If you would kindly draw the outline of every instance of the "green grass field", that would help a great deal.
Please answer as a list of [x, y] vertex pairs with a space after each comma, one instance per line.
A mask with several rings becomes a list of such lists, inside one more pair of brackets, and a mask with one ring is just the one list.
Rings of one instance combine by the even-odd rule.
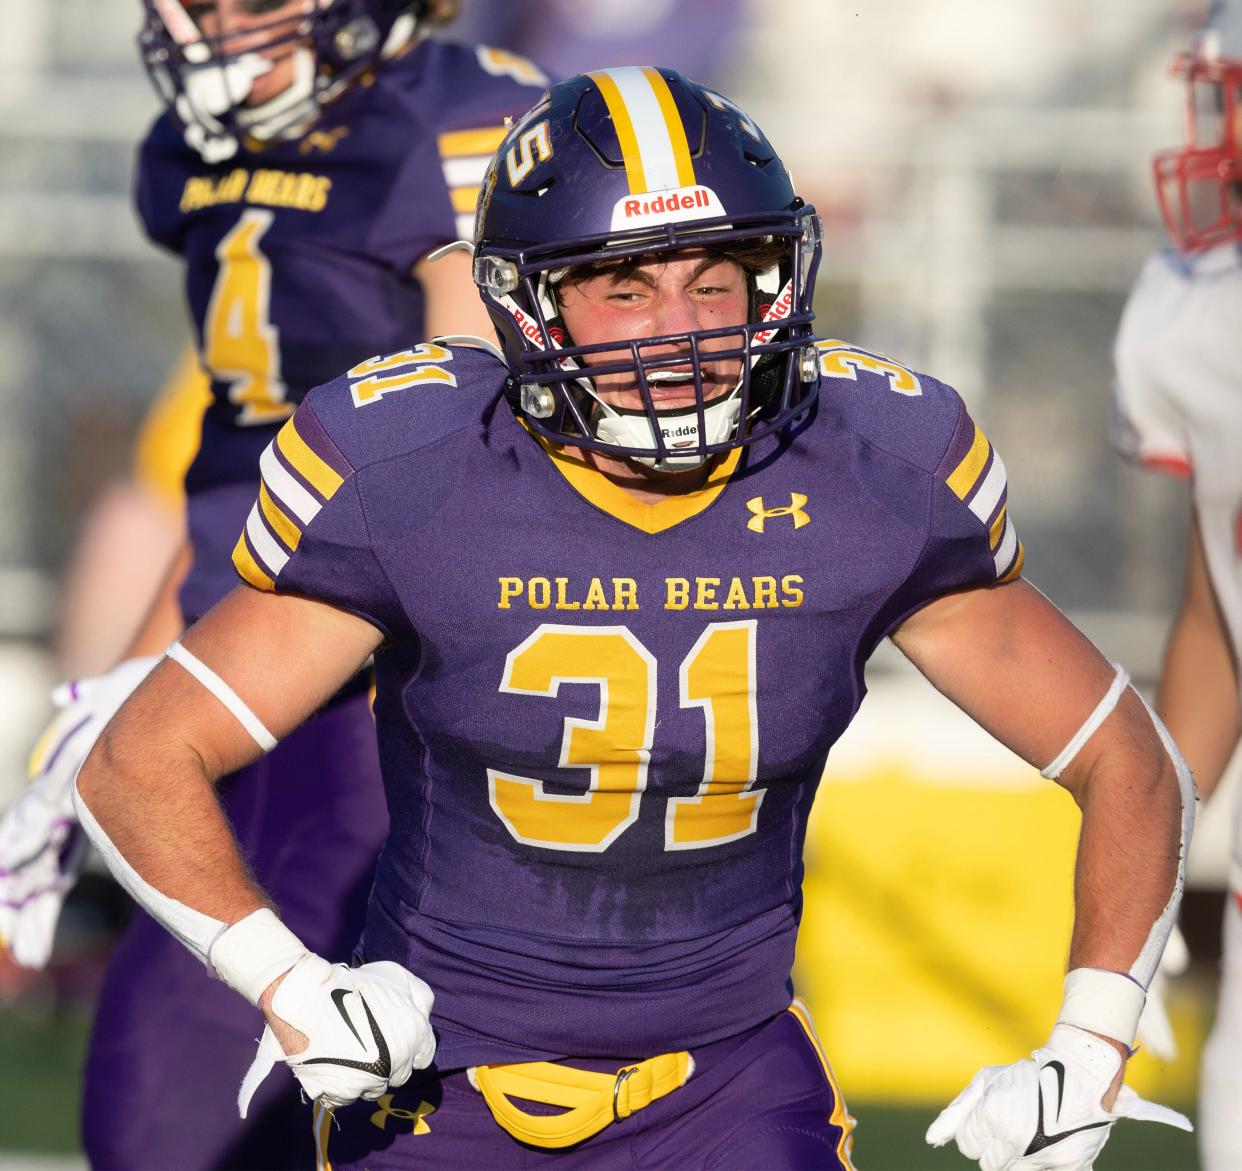
[[[5, 1008], [0, 1015], [0, 1155], [11, 1152], [75, 1152], [78, 1148], [78, 1081], [89, 1025], [89, 1016], [82, 1010], [16, 1014]], [[855, 1144], [855, 1161], [860, 1171], [968, 1171], [972, 1166], [953, 1150], [931, 1150], [921, 1138], [935, 1111], [935, 1107], [911, 1108], [879, 1103], [851, 1102], [851, 1109], [860, 1122]], [[1125, 1123], [1116, 1128], [1103, 1157], [1097, 1162], [1097, 1171], [1198, 1171], [1193, 1137], [1167, 1127], [1146, 1123]]]

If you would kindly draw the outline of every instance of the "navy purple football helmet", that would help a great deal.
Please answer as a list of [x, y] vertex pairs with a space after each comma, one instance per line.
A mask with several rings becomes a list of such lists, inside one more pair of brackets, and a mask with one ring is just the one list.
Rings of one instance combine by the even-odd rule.
[[[752, 120], [729, 100], [669, 69], [630, 67], [583, 74], [553, 87], [507, 134], [481, 188], [475, 231], [475, 278], [496, 328], [510, 372], [511, 395], [531, 429], [550, 440], [622, 455], [663, 472], [695, 467], [715, 453], [745, 445], [790, 423], [809, 409], [819, 388], [811, 300], [821, 248], [818, 216], [796, 195], [778, 154]], [[691, 248], [717, 250], [725, 257], [764, 255], [763, 268], [746, 267], [750, 296], [750, 319], [743, 325], [590, 345], [575, 345], [558, 310], [557, 284], [573, 269], [631, 258], [649, 259]], [[693, 371], [695, 403], [675, 410], [656, 410], [649, 383], [671, 367]], [[596, 393], [591, 375], [634, 373], [644, 407], [629, 411], [610, 406]], [[740, 360], [741, 376], [729, 392], [709, 399], [704, 395], [704, 352], [712, 362]]]
[[[314, 120], [320, 107], [411, 37], [428, 0], [304, 0], [299, 7], [284, 0], [237, 0], [250, 19], [245, 30], [207, 36], [196, 15], [198, 8], [213, 11], [219, 0], [143, 0], [145, 18], [138, 39], [141, 57], [161, 99], [186, 130], [186, 139], [211, 163], [232, 156], [243, 133], [265, 142], [298, 132]], [[293, 58], [293, 80], [289, 87], [263, 104], [247, 104], [254, 80], [269, 69], [272, 57], [288, 52]], [[270, 11], [271, 20], [259, 19]]]

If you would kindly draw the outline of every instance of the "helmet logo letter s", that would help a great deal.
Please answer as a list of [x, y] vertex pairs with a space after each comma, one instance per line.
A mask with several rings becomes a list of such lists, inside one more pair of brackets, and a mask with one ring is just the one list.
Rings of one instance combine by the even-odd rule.
[[518, 139], [504, 154], [506, 167], [511, 186], [516, 187], [529, 175], [536, 165], [535, 153], [538, 152], [538, 161], [543, 162], [549, 160], [553, 153], [550, 138], [548, 121], [544, 120], [522, 132]]

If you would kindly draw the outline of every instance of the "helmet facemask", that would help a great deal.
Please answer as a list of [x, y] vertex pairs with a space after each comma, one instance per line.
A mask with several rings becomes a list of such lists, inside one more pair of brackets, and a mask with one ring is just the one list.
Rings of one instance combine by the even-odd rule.
[[[209, 163], [224, 161], [236, 153], [242, 135], [263, 142], [299, 137], [314, 121], [322, 108], [368, 69], [406, 44], [416, 30], [418, 3], [394, 4], [381, 0], [305, 0], [300, 8], [284, 4], [273, 10], [273, 19], [217, 35], [208, 35], [179, 0], [145, 0], [146, 19], [138, 39], [141, 56], [158, 93], [185, 129], [186, 140]], [[292, 59], [289, 83], [262, 103], [250, 100], [256, 81], [286, 57]], [[385, 20], [371, 14], [370, 8], [405, 10]]]
[[[809, 408], [817, 383], [810, 297], [820, 250], [818, 218], [804, 206], [785, 215], [708, 220], [613, 234], [604, 239], [578, 239], [571, 254], [562, 249], [492, 250], [476, 262], [476, 277], [501, 335], [522, 342], [514, 381], [518, 403], [531, 429], [551, 441], [622, 456], [647, 469], [667, 474], [699, 467], [714, 455], [762, 438]], [[559, 305], [560, 290], [574, 268], [598, 269], [665, 258], [671, 260], [691, 248], [740, 264], [747, 277], [748, 319], [735, 325], [581, 345], [568, 335]], [[601, 393], [596, 381], [614, 374], [631, 375], [642, 404], [621, 408]], [[694, 385], [692, 403], [661, 409], [652, 387], [671, 382]], [[718, 368], [731, 362], [739, 366], [736, 381], [720, 390]]]
[[1184, 80], [1186, 89], [1186, 146], [1158, 153], [1153, 160], [1153, 174], [1162, 215], [1175, 245], [1186, 253], [1242, 238], [1242, 125], [1242, 62], [1208, 59], [1197, 53], [1186, 53], [1175, 58], [1172, 72]]

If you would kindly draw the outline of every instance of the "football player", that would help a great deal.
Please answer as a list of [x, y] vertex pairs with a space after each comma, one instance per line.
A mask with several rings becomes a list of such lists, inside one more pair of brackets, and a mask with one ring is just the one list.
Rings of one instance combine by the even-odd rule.
[[[263, 482], [233, 554], [243, 582], [181, 639], [120, 711], [78, 776], [78, 814], [119, 878], [212, 972], [266, 1012], [269, 1025], [241, 1091], [241, 1109], [282, 1059], [313, 1100], [322, 1167], [849, 1168], [852, 1123], [805, 1009], [790, 991], [807, 815], [830, 748], [862, 702], [865, 659], [888, 636], [950, 697], [1071, 793], [1084, 811], [1066, 995], [1048, 1042], [1023, 1061], [982, 1071], [930, 1130], [988, 1168], [1088, 1168], [1119, 1117], [1190, 1124], [1121, 1084], [1145, 990], [1176, 912], [1194, 804], [1191, 780], [1170, 738], [1116, 669], [1026, 582], [1001, 459], [950, 387], [880, 355], [811, 332], [820, 229], [761, 129], [726, 98], [664, 68], [603, 69], [558, 85], [507, 134], [479, 196], [474, 274], [502, 344], [428, 342], [358, 363], [305, 400], [262, 457]], [[245, 872], [211, 785], [284, 737], [374, 654], [378, 725], [390, 823], [353, 968], [321, 959]]]
[[[1191, 481], [1191, 530], [1183, 595], [1165, 653], [1157, 705], [1191, 765], [1201, 796], [1208, 799], [1217, 787], [1242, 733], [1238, 660], [1242, 649], [1242, 349], [1233, 323], [1242, 305], [1242, 187], [1242, 6], [1216, 2], [1189, 52], [1176, 57], [1173, 71], [1186, 82], [1188, 140], [1185, 146], [1159, 154], [1153, 164], [1160, 205], [1176, 248], [1158, 253], [1147, 261], [1126, 306], [1115, 345], [1115, 443], [1125, 457]], [[1204, 1053], [1200, 1089], [1200, 1150], [1204, 1168], [1215, 1171], [1242, 1167], [1242, 1133], [1236, 1109], [1242, 1098], [1242, 807], [1235, 809], [1232, 863], [1225, 911], [1222, 975], [1215, 1023]]]
[[[436, 250], [469, 233], [476, 192], [509, 116], [518, 116], [540, 96], [546, 80], [531, 63], [500, 50], [438, 42], [424, 35], [456, 7], [437, 0], [147, 0], [140, 44], [143, 61], [168, 107], [141, 146], [136, 201], [148, 235], [184, 261], [186, 293], [213, 394], [187, 484], [190, 569], [167, 587], [125, 663], [101, 679], [78, 681], [60, 693], [66, 706], [33, 761], [39, 781], [0, 826], [0, 932], [23, 963], [45, 962], [61, 900], [80, 860], [69, 801], [72, 777], [99, 728], [187, 621], [203, 615], [232, 586], [231, 549], [251, 503], [261, 455], [306, 391], [354, 363], [422, 336], [489, 329], [463, 253], [433, 260]], [[120, 942], [104, 984], [86, 1069], [83, 1144], [99, 1167], [278, 1167], [310, 1163], [310, 1135], [286, 1123], [301, 1108], [295, 1086], [266, 1089], [244, 1128], [235, 1115], [235, 1083], [256, 1033], [255, 1013], [216, 983], [144, 914]], [[387, 827], [366, 678], [360, 672], [327, 697], [313, 721], [270, 756], [229, 778], [221, 787], [233, 832], [282, 913], [326, 955], [345, 960], [357, 938], [375, 859]]]

